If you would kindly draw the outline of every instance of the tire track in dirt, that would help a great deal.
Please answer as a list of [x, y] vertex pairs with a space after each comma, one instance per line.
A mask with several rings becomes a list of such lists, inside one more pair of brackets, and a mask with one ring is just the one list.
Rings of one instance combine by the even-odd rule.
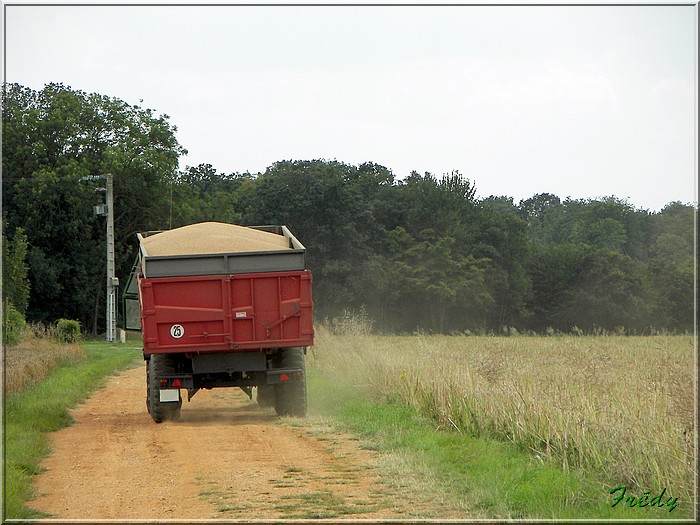
[[376, 469], [377, 454], [361, 448], [357, 440], [318, 425], [296, 427], [280, 423], [273, 411], [260, 409], [238, 389], [201, 390], [190, 403], [183, 402], [181, 421], [174, 423], [154, 424], [145, 408], [145, 369], [139, 366], [111, 379], [106, 386], [72, 412], [76, 424], [49, 435], [53, 453], [40, 464], [46, 470], [36, 477], [34, 486], [37, 496], [27, 504], [56, 518], [89, 520], [103, 519], [320, 518], [415, 518], [416, 504], [390, 490]]

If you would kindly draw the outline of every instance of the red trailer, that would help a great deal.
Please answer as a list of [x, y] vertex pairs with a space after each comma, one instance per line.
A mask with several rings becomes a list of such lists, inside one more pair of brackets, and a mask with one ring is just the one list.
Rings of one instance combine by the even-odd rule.
[[188, 392], [188, 401], [200, 388], [241, 387], [250, 397], [255, 387], [259, 404], [266, 406], [273, 405], [279, 415], [304, 416], [306, 411], [305, 355], [314, 335], [312, 314], [311, 273], [305, 269], [305, 249], [284, 225], [248, 228], [220, 223], [200, 223], [173, 230], [139, 234], [140, 252], [137, 274], [140, 319], [147, 370], [147, 407], [155, 422], [178, 419], [182, 402], [180, 395], [181, 388]]

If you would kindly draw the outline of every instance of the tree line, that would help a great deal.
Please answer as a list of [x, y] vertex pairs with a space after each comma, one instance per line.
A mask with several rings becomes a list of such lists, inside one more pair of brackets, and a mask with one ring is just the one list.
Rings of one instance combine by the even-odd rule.
[[489, 332], [625, 330], [629, 332], [692, 331], [694, 324], [694, 205], [672, 202], [658, 212], [649, 212], [613, 196], [596, 199], [562, 199], [552, 194], [538, 194], [517, 203], [509, 196], [476, 197], [475, 183], [457, 171], [443, 176], [415, 172], [400, 180], [388, 168], [372, 162], [355, 165], [329, 160], [281, 160], [260, 173], [221, 173], [208, 163], [179, 170], [178, 161], [185, 152], [168, 117], [110, 97], [82, 92], [61, 84], [49, 84], [39, 91], [8, 83], [3, 88], [3, 297], [32, 321], [52, 322], [59, 318], [77, 319], [88, 331], [99, 332], [104, 328], [105, 224], [91, 209], [103, 199], [87, 176], [111, 172], [114, 177], [117, 274], [124, 285], [137, 253], [136, 232], [173, 228], [199, 221], [219, 221], [245, 225], [286, 224], [307, 248], [307, 263], [313, 274], [316, 318], [333, 317], [347, 310], [364, 310], [379, 331]]

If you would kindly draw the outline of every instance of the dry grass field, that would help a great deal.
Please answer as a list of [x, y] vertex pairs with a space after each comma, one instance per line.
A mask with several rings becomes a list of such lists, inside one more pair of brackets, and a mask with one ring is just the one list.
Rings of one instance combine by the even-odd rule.
[[84, 358], [86, 351], [78, 344], [57, 344], [55, 335], [52, 331], [41, 326], [31, 326], [23, 340], [18, 344], [4, 349], [4, 395], [15, 393], [45, 378], [59, 365], [78, 361]]
[[695, 468], [695, 360], [692, 336], [656, 336], [642, 337], [608, 336], [495, 337], [483, 336], [374, 336], [361, 329], [337, 335], [320, 325], [308, 363], [312, 366], [358, 385], [365, 385], [377, 400], [395, 399], [413, 406], [448, 430], [511, 441], [544, 461], [560, 465], [563, 469], [576, 468], [612, 486], [624, 485], [638, 493], [657, 491], [664, 487], [685, 502], [693, 501]]

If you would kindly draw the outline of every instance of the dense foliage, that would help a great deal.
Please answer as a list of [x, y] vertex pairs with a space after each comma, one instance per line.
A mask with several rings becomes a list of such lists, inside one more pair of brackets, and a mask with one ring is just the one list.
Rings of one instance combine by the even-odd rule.
[[23, 314], [17, 310], [11, 302], [7, 301], [2, 301], [2, 344], [8, 346], [13, 346], [21, 342], [26, 333], [27, 327]]
[[79, 341], [81, 333], [80, 323], [77, 321], [65, 319], [59, 319], [56, 326], [57, 338], [61, 343], [75, 343]]
[[52, 321], [60, 317], [77, 319], [95, 332], [104, 323], [104, 221], [93, 216], [91, 207], [102, 198], [85, 176], [113, 172], [115, 184], [117, 274], [124, 284], [136, 254], [135, 233], [210, 220], [243, 224], [286, 224], [307, 247], [307, 262], [314, 275], [314, 293], [317, 317], [334, 316], [347, 309], [364, 309], [381, 331], [413, 331], [594, 330], [623, 328], [640, 333], [656, 330], [688, 331], [693, 329], [694, 207], [676, 202], [653, 214], [614, 197], [591, 200], [562, 200], [551, 194], [540, 194], [516, 204], [511, 197], [476, 198], [474, 183], [456, 171], [442, 178], [414, 172], [399, 181], [388, 168], [370, 162], [356, 166], [325, 160], [276, 162], [263, 173], [220, 174], [208, 163], [178, 172], [178, 157], [184, 152], [167, 117], [106, 97], [77, 91], [53, 83], [38, 92], [11, 83], [3, 92], [3, 220], [16, 237], [26, 235], [29, 293], [26, 311], [29, 318]]

